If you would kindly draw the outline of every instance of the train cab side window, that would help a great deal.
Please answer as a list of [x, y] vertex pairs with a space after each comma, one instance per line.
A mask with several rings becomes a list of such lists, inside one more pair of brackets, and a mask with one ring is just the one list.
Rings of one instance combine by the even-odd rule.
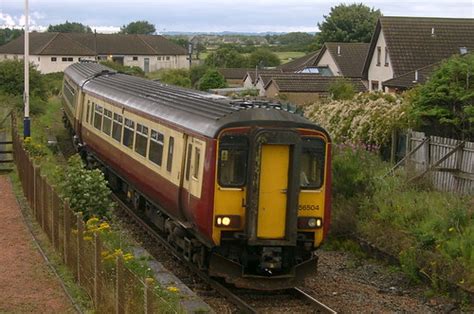
[[126, 118], [125, 119], [125, 126], [123, 134], [123, 139], [122, 144], [131, 149], [133, 148], [134, 136], [134, 127], [135, 123], [133, 121]]
[[122, 132], [123, 117], [121, 115], [114, 113], [113, 118], [112, 136], [116, 141], [121, 142]]
[[321, 188], [324, 180], [325, 154], [325, 143], [322, 139], [314, 138], [303, 138], [303, 145], [301, 159], [300, 185], [302, 189], [316, 189]]
[[111, 111], [104, 108], [104, 112], [103, 121], [102, 130], [105, 134], [110, 135], [111, 131], [112, 117], [112, 113]]
[[241, 187], [245, 185], [246, 181], [248, 158], [248, 139], [246, 136], [238, 135], [226, 135], [220, 138], [218, 177], [218, 182], [221, 187]]
[[102, 126], [102, 119], [103, 107], [96, 104], [95, 105], [94, 123], [94, 127], [98, 130], [100, 131]]
[[137, 124], [136, 134], [135, 141], [135, 152], [136, 152], [146, 158], [148, 139], [148, 127], [145, 126], [138, 123]]
[[200, 159], [200, 148], [195, 147], [194, 159], [193, 176], [194, 179], [199, 179], [199, 175]]
[[162, 164], [163, 153], [164, 139], [164, 135], [161, 133], [152, 129], [151, 132], [150, 141], [149, 156], [149, 160], [161, 167]]
[[172, 166], [174, 150], [174, 139], [175, 138], [171, 137], [169, 139], [168, 151], [167, 160], [167, 164], [166, 168], [168, 172], [171, 172], [172, 170]]

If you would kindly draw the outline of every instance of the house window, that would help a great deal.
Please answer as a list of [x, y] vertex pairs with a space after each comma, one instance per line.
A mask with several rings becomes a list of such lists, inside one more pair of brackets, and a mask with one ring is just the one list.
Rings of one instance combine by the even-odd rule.
[[195, 148], [194, 160], [193, 177], [194, 179], [198, 179], [199, 172], [200, 158], [200, 149], [196, 147]]
[[73, 61], [73, 57], [62, 57], [62, 61], [65, 62], [72, 62]]
[[167, 163], [167, 167], [166, 167], [168, 172], [171, 172], [172, 168], [173, 157], [174, 145], [174, 138], [170, 136], [168, 148]]
[[136, 135], [135, 142], [135, 152], [136, 152], [144, 157], [146, 157], [147, 146], [148, 142], [148, 127], [142, 125], [137, 123]]
[[126, 118], [125, 119], [125, 126], [122, 144], [131, 149], [133, 148], [134, 134], [134, 128], [135, 124], [133, 121]]
[[161, 55], [160, 57], [159, 55], [157, 58], [158, 61], [161, 61], [162, 59]]
[[388, 56], [388, 49], [389, 48], [385, 47], [385, 56], [384, 65], [387, 66], [389, 65]]
[[170, 60], [170, 56], [166, 56], [166, 61], [169, 61]]
[[373, 80], [375, 81], [371, 81], [371, 90], [374, 91], [378, 91], [379, 89], [379, 81], [377, 81]]
[[94, 122], [94, 126], [96, 129], [101, 130], [102, 122], [102, 117], [103, 107], [99, 106], [100, 105], [95, 104], [95, 109]]
[[137, 56], [133, 56], [133, 61], [138, 61], [138, 57]]
[[81, 57], [79, 57], [78, 59], [79, 63], [81, 61]]
[[40, 61], [40, 57], [38, 56], [37, 60], [38, 58], [38, 61]]
[[164, 142], [164, 135], [157, 131], [153, 130], [151, 130], [151, 138], [149, 152], [149, 160], [160, 166], [162, 165], [163, 150]]
[[102, 130], [105, 134], [110, 135], [111, 131], [112, 117], [112, 113], [110, 110], [104, 109], [103, 123]]
[[121, 142], [122, 130], [123, 117], [121, 115], [114, 113], [113, 121], [112, 136], [116, 141]]
[[381, 64], [381, 47], [379, 47], [381, 46], [377, 47], [377, 64], [375, 65], [380, 66]]
[[55, 57], [51, 57], [51, 62], [56, 62], [57, 60], [57, 58]]

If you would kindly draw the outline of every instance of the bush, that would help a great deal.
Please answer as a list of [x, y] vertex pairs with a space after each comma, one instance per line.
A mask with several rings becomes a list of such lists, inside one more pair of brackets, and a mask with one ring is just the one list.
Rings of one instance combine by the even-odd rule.
[[[24, 89], [24, 65], [23, 61], [13, 60], [5, 60], [0, 63], [0, 93], [11, 95], [19, 96], [23, 97]], [[47, 89], [42, 75], [36, 69], [33, 65], [30, 65], [30, 70], [29, 74], [30, 82], [30, 97], [34, 98], [38, 98], [44, 101], [47, 99]]]
[[168, 70], [164, 70], [160, 71], [159, 78], [161, 82], [168, 84], [189, 88], [191, 87], [191, 81], [189, 77], [189, 71], [185, 69], [166, 69]]
[[353, 84], [346, 80], [342, 79], [337, 79], [335, 82], [331, 83], [328, 90], [330, 95], [332, 99], [337, 100], [349, 100], [353, 98], [355, 94], [355, 89]]
[[110, 198], [111, 190], [107, 187], [107, 183], [102, 172], [98, 169], [92, 170], [85, 169], [79, 156], [75, 155], [69, 159], [67, 168], [65, 169], [61, 185], [63, 196], [69, 199], [69, 203], [72, 210], [76, 212], [82, 212], [85, 220], [94, 217], [108, 217], [110, 208], [112, 205]]
[[223, 88], [227, 87], [227, 84], [225, 78], [215, 69], [209, 69], [204, 75], [198, 82], [198, 89], [206, 91], [210, 89], [217, 88]]

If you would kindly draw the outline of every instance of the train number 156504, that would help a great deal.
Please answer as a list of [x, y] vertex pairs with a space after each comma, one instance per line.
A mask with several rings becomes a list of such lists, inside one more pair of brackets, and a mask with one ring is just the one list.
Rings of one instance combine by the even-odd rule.
[[300, 204], [298, 208], [300, 210], [319, 210], [319, 205], [309, 204], [303, 204], [305, 205]]

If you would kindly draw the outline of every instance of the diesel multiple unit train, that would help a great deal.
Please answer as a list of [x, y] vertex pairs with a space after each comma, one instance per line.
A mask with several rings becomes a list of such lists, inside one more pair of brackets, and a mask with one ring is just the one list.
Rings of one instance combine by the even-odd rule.
[[73, 131], [75, 144], [85, 159], [103, 170], [112, 189], [126, 198], [132, 208], [143, 215], [165, 235], [170, 243], [187, 259], [192, 261], [212, 276], [221, 277], [239, 287], [267, 290], [293, 286], [310, 272], [316, 271], [317, 258], [314, 252], [323, 240], [328, 230], [330, 217], [331, 153], [330, 138], [325, 130], [297, 114], [284, 110], [280, 104], [262, 102], [238, 101], [118, 73], [97, 63], [75, 63], [64, 71], [63, 94], [65, 122]]

